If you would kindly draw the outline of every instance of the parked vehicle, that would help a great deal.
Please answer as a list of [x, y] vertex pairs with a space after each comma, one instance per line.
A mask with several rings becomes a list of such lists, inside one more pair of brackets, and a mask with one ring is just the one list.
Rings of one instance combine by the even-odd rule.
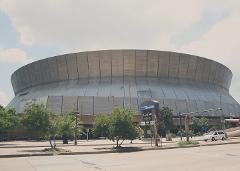
[[204, 137], [204, 141], [208, 141], [209, 140], [213, 141], [222, 140], [226, 140], [227, 139], [226, 136], [225, 132], [221, 130], [219, 131], [212, 131], [205, 135]]

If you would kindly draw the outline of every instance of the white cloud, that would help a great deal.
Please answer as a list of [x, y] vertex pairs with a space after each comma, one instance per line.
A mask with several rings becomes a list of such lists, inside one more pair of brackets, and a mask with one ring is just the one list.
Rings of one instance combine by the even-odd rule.
[[[41, 45], [59, 48], [66, 53], [74, 51], [119, 48], [138, 48], [177, 51], [203, 56], [216, 60], [228, 66], [233, 71], [234, 77], [231, 91], [240, 103], [240, 85], [237, 83], [240, 82], [239, 69], [240, 43], [240, 0], [234, 0], [229, 1], [223, 0], [184, 0], [180, 1], [172, 0], [130, 0], [123, 0], [119, 1], [105, 0], [78, 1], [74, 0], [43, 0], [39, 1], [25, 0], [0, 0], [0, 9], [4, 11], [9, 17], [13, 25], [20, 34], [20, 41], [24, 46]], [[171, 40], [177, 35], [189, 29], [200, 20], [205, 11], [210, 11], [215, 14], [220, 14], [223, 12], [229, 12], [229, 16], [211, 26], [208, 30], [195, 40], [184, 45], [176, 45]], [[183, 36], [189, 36], [187, 33]]]
[[2, 0], [2, 4], [0, 8], [7, 13], [16, 29], [20, 34], [21, 43], [25, 45], [42, 44], [50, 46], [56, 46], [70, 50], [83, 50], [113, 48], [120, 48], [151, 47], [154, 42], [163, 36], [173, 34], [194, 23], [200, 16], [206, 5], [207, 0], [196, 1], [190, 0], [180, 1], [170, 0], [166, 1], [162, 0], [155, 0], [151, 1], [145, 0], [130, 0], [115, 1], [109, 0], [82, 1], [66, 0], [47, 0], [37, 1], [27, 0], [23, 1], [11, 0]]
[[213, 27], [202, 37], [198, 40], [191, 43], [178, 49], [178, 51], [182, 51], [182, 52], [204, 56], [217, 61], [225, 65], [230, 68], [233, 72], [233, 77], [231, 89], [232, 94], [240, 103], [240, 70], [239, 66], [240, 62], [240, 43], [239, 45], [240, 39], [240, 13], [236, 12], [226, 19], [220, 22]]
[[32, 59], [28, 56], [27, 56], [26, 52], [20, 49], [15, 48], [11, 48], [9, 49], [0, 49], [0, 62], [7, 63], [15, 63], [26, 64], [32, 62]]
[[3, 91], [0, 90], [0, 105], [6, 106], [9, 102], [10, 101], [10, 97]]

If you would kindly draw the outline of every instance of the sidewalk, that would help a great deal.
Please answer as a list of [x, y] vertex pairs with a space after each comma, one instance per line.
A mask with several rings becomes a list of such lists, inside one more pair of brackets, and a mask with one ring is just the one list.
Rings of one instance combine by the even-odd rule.
[[[7, 157], [16, 157], [49, 155], [57, 155], [49, 152], [43, 152], [44, 148], [49, 148], [49, 141], [9, 141], [7, 142], [0, 142], [0, 158]], [[90, 141], [83, 140], [79, 140], [77, 146], [74, 146], [74, 142], [70, 140], [69, 144], [65, 145], [62, 144], [62, 141], [57, 141], [57, 147], [69, 152], [58, 153], [62, 155], [85, 154], [91, 154], [110, 153], [115, 152], [111, 149], [115, 146], [115, 143], [111, 141], [107, 140], [88, 140]], [[174, 148], [179, 148], [177, 142], [180, 141], [180, 138], [175, 138], [170, 142], [166, 142], [164, 138], [161, 145], [159, 141], [159, 147], [155, 148], [153, 143], [151, 147], [150, 139], [142, 141], [143, 140], [135, 140], [131, 144], [130, 141], [124, 141], [122, 147], [128, 147], [134, 151], [149, 150], [165, 149]], [[193, 140], [197, 140], [201, 144], [193, 146], [204, 146], [219, 145], [236, 143], [240, 143], [240, 138], [235, 138], [229, 139], [225, 141], [221, 141], [221, 140], [213, 142], [209, 141], [210, 142], [204, 142], [201, 137], [193, 137], [192, 141]]]

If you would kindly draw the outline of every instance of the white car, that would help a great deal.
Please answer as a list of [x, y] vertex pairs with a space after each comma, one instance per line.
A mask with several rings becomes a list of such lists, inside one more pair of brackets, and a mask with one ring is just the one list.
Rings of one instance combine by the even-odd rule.
[[204, 141], [208, 141], [209, 140], [213, 141], [220, 140], [226, 140], [226, 135], [224, 131], [212, 131], [210, 132], [204, 136]]

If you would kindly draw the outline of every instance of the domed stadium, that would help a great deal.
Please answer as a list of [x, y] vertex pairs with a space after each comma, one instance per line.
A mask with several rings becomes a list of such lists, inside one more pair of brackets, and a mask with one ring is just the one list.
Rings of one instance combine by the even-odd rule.
[[45, 104], [51, 113], [58, 114], [66, 113], [73, 110], [77, 111], [84, 117], [83, 122], [87, 124], [91, 124], [95, 116], [101, 113], [110, 113], [115, 106], [126, 107], [140, 115], [140, 107], [142, 103], [153, 99], [159, 101], [160, 107], [166, 106], [172, 109], [174, 117], [184, 113], [190, 113], [194, 116], [205, 116], [210, 118], [229, 117], [231, 116], [240, 117], [240, 107], [238, 103], [229, 93], [229, 89], [232, 77], [232, 72], [225, 66], [215, 61], [201, 57], [187, 54], [173, 52], [149, 50], [134, 50], [109, 50], [91, 51], [60, 55], [33, 62], [24, 66], [17, 70], [12, 75], [11, 80], [15, 96], [8, 106], [16, 109], [17, 113], [23, 113], [25, 106], [33, 102]]

